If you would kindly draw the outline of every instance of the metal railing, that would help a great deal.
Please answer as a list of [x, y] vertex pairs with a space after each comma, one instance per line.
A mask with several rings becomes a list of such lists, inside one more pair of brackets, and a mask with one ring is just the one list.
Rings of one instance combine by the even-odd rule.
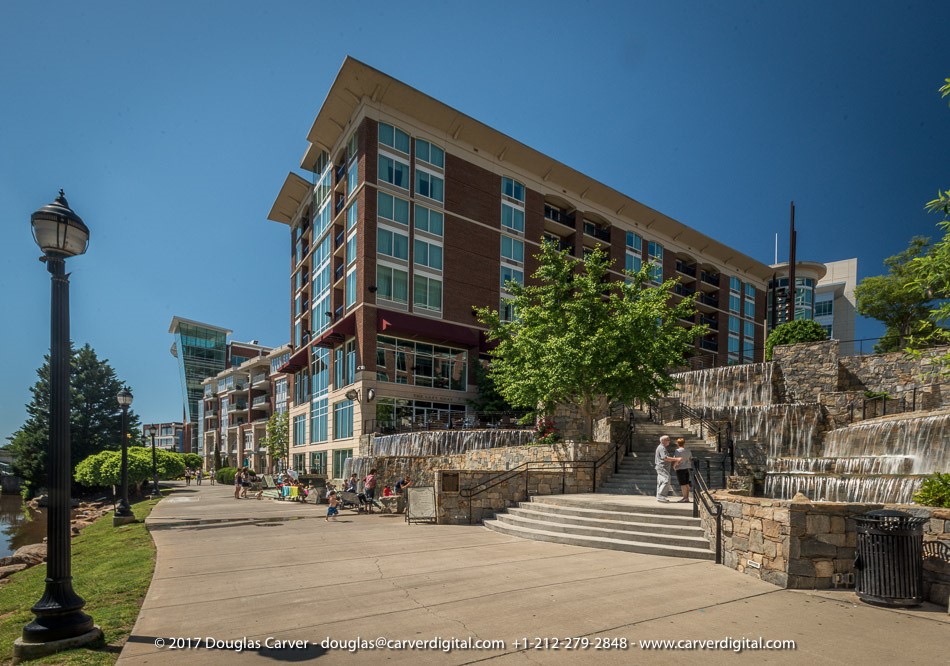
[[705, 479], [695, 467], [692, 472], [693, 518], [700, 518], [700, 504], [706, 512], [715, 519], [715, 564], [722, 564], [722, 521], [723, 505], [712, 496]]
[[[861, 398], [860, 404], [862, 420], [879, 416], [884, 416], [917, 411], [919, 408], [923, 409], [925, 403], [923, 397], [937, 387], [950, 386], [950, 382], [932, 382], [927, 384], [915, 384], [914, 386], [895, 390]], [[849, 402], [849, 421], [854, 423], [854, 417], [857, 405], [857, 399]], [[875, 413], [868, 416], [869, 409]], [[881, 406], [880, 413], [878, 413], [877, 405]]]

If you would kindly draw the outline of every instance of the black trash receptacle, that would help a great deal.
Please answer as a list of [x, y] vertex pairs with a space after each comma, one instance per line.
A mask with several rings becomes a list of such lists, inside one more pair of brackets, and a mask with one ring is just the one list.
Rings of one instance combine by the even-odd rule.
[[892, 510], [877, 510], [856, 518], [857, 530], [855, 569], [855, 589], [858, 597], [865, 602], [889, 606], [919, 605], [923, 599], [923, 528], [926, 518], [918, 518], [904, 512]]

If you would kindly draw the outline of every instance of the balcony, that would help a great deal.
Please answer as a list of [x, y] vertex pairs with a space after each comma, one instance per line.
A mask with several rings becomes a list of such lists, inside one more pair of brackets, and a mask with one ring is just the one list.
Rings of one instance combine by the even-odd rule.
[[558, 209], [548, 205], [545, 205], [544, 210], [544, 217], [547, 219], [575, 230], [575, 216], [571, 214], [568, 214]]
[[338, 195], [334, 208], [334, 213], [339, 214], [342, 210], [344, 206], [345, 201], [345, 197], [341, 195]]
[[601, 227], [591, 222], [584, 220], [584, 233], [589, 236], [591, 236], [606, 243], [610, 243], [610, 232], [609, 228]]
[[720, 275], [702, 270], [700, 276], [700, 280], [704, 283], [718, 288], [720, 285]]
[[335, 180], [338, 184], [341, 181], [345, 180], [346, 168], [345, 162], [337, 166], [335, 170]]
[[267, 381], [268, 377], [267, 373], [262, 373], [251, 376], [251, 385], [255, 386], [262, 383]]
[[270, 402], [270, 397], [267, 395], [261, 395], [253, 398], [251, 402], [252, 407], [256, 408], [269, 406]]
[[242, 392], [246, 390], [246, 381], [242, 379], [241, 381], [236, 381], [232, 385], [228, 387], [228, 393]]
[[719, 301], [718, 298], [705, 293], [700, 293], [697, 302], [699, 304], [718, 309], [719, 305]]
[[344, 245], [344, 241], [345, 233], [343, 229], [341, 228], [335, 237], [334, 242], [334, 249], [340, 249]]
[[709, 317], [703, 316], [700, 320], [702, 324], [707, 325], [710, 329], [718, 331], [719, 329], [719, 323], [718, 319]]
[[700, 348], [706, 351], [718, 352], [718, 342], [715, 340], [705, 339], [700, 340]]
[[694, 278], [696, 277], [696, 265], [691, 265], [687, 264], [681, 260], [676, 260], [676, 271], [684, 275]]
[[214, 397], [215, 393], [212, 384], [207, 384], [204, 388], [204, 398], [206, 399]]
[[695, 292], [694, 290], [687, 287], [680, 283], [676, 283], [673, 290], [675, 294], [685, 297], [693, 295]]
[[343, 278], [345, 269], [345, 265], [341, 262], [334, 270], [334, 282], [341, 280]]
[[229, 408], [229, 413], [235, 413], [247, 411], [247, 402], [238, 402], [233, 404]]
[[338, 321], [342, 318], [344, 311], [344, 307], [341, 305], [336, 308], [334, 312], [334, 320]]

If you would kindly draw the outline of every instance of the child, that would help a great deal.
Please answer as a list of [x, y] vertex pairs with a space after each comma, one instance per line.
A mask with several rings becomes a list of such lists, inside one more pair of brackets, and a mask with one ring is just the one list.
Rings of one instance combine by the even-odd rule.
[[393, 496], [393, 493], [391, 487], [392, 486], [386, 485], [383, 490], [383, 497], [389, 497]]
[[325, 520], [329, 522], [331, 516], [336, 522], [336, 517], [339, 511], [338, 508], [339, 501], [335, 491], [331, 491], [327, 498], [329, 504]]

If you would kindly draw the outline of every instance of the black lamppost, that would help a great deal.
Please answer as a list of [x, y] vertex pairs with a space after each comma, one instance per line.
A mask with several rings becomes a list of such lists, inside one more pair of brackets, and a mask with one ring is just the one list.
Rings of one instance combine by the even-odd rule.
[[157, 431], [157, 427], [153, 424], [148, 427], [148, 433], [151, 439], [153, 483], [152, 495], [158, 497], [160, 494], [158, 484], [157, 462], [156, 447], [156, 441], [155, 439]]
[[69, 277], [65, 270], [65, 259], [85, 253], [89, 239], [89, 229], [70, 207], [61, 189], [56, 200], [33, 213], [31, 219], [34, 240], [44, 253], [42, 258], [51, 276], [51, 311], [49, 452], [47, 470], [48, 481], [47, 574], [44, 593], [31, 609], [36, 618], [24, 627], [22, 637], [14, 642], [14, 656], [18, 659], [34, 658], [98, 640], [103, 634], [89, 615], [82, 612], [85, 602], [72, 588], [70, 514], [71, 508], [70, 384]]
[[122, 410], [121, 429], [121, 436], [122, 448], [120, 489], [121, 493], [113, 519], [114, 526], [122, 525], [134, 521], [134, 516], [131, 510], [128, 498], [128, 410], [133, 400], [133, 396], [127, 388], [123, 387], [117, 395], [117, 401]]

